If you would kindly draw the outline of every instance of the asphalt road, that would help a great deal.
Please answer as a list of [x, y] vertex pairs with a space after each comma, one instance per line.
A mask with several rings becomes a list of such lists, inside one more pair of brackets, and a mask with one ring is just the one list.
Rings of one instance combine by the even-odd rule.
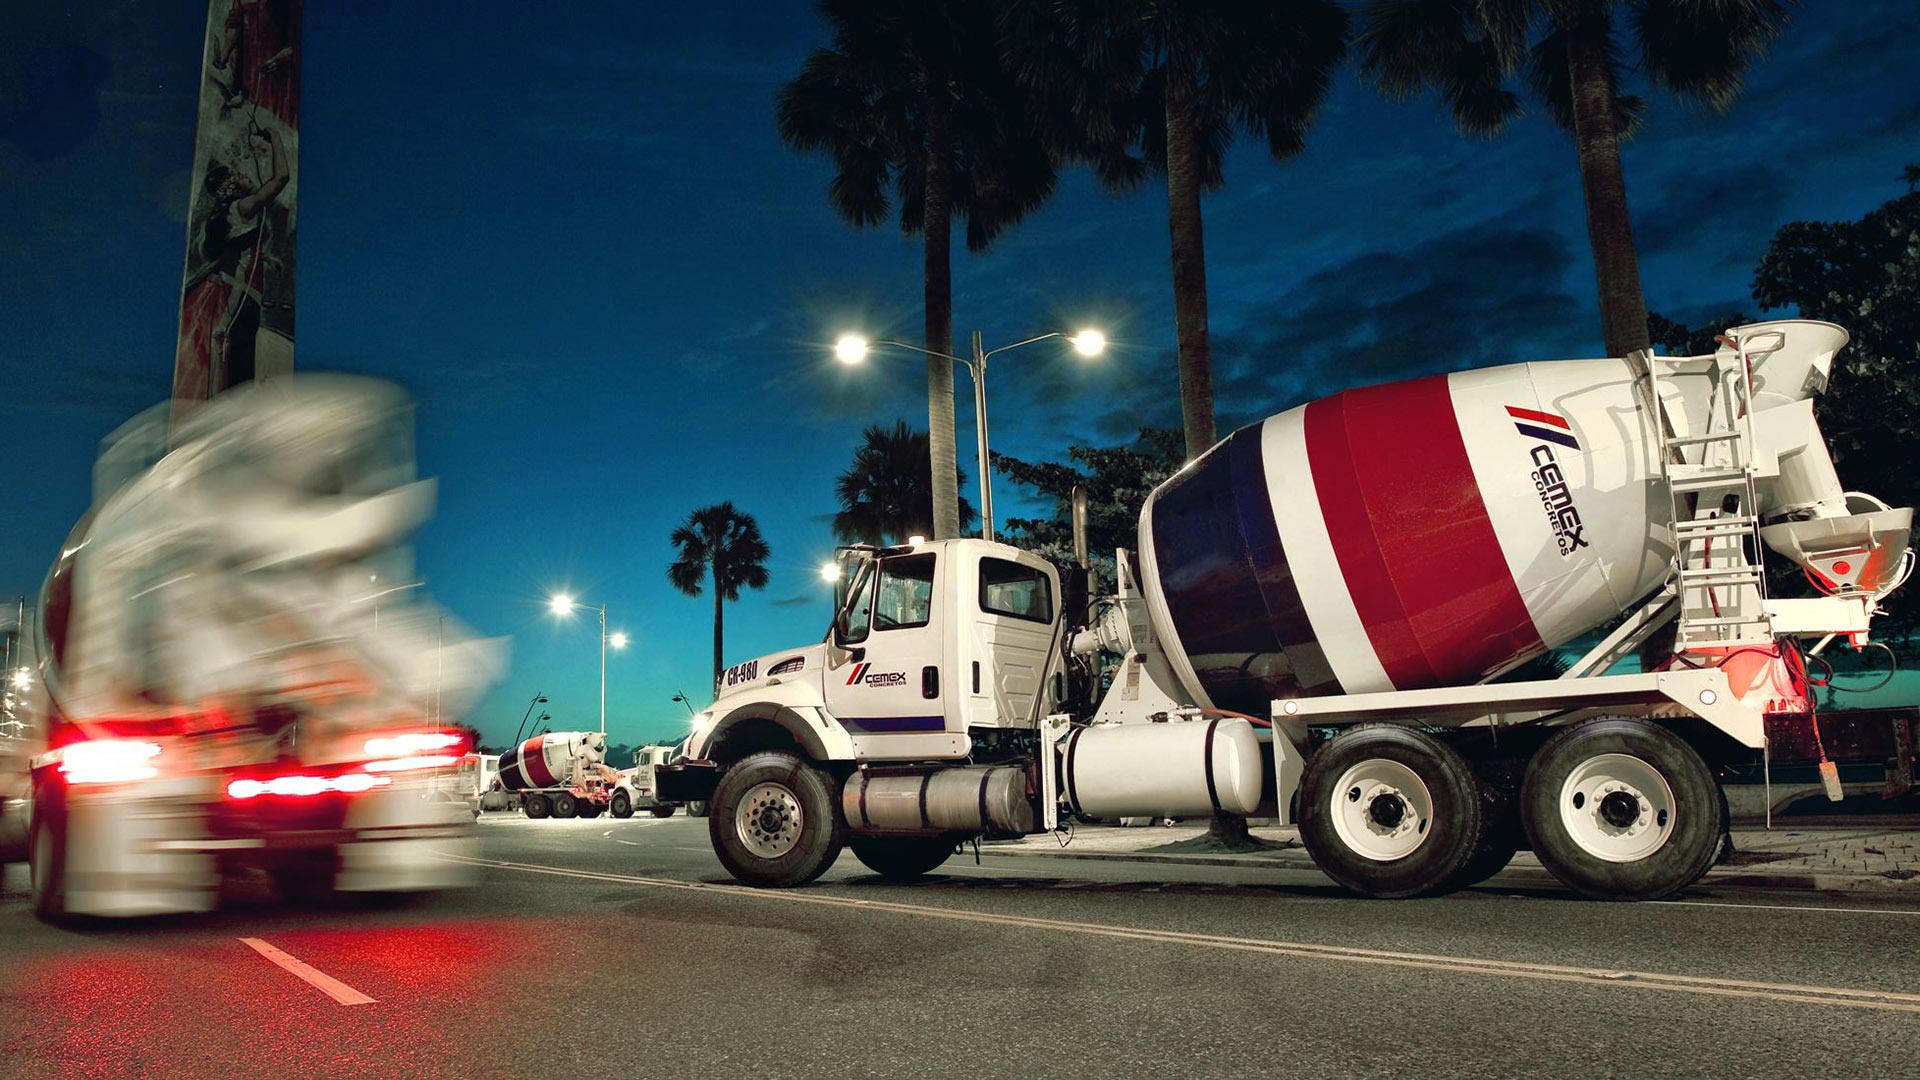
[[992, 854], [951, 860], [939, 876], [914, 886], [884, 885], [848, 855], [814, 887], [769, 893], [732, 886], [709, 851], [704, 820], [538, 821], [492, 814], [483, 825], [475, 888], [392, 906], [318, 911], [281, 906], [262, 881], [239, 881], [222, 914], [77, 932], [40, 926], [26, 910], [24, 867], [8, 867], [0, 891], [0, 1076], [830, 1076], [1920, 1076], [1920, 907], [1890, 901], [1703, 889], [1668, 904], [1608, 905], [1500, 884], [1428, 901], [1368, 902], [1344, 896], [1314, 872], [1131, 864]]

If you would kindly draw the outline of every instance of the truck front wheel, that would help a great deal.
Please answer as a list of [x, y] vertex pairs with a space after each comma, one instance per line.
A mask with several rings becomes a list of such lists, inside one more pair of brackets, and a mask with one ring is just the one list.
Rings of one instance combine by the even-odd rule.
[[820, 876], [836, 860], [845, 842], [845, 825], [838, 812], [838, 783], [832, 775], [789, 752], [769, 751], [749, 755], [726, 770], [715, 791], [708, 825], [712, 844], [723, 865], [737, 880], [759, 887], [788, 887], [804, 884]]
[[1478, 781], [1464, 759], [1447, 744], [1414, 729], [1390, 725], [1358, 727], [1335, 738], [1308, 761], [1301, 794], [1301, 838], [1318, 867], [1336, 882], [1361, 895], [1378, 898], [1403, 898], [1440, 891], [1452, 885], [1483, 839], [1483, 801]]
[[631, 817], [633, 813], [631, 798], [625, 791], [618, 791], [612, 797], [610, 804], [610, 812], [615, 819], [626, 819]]
[[1636, 719], [1602, 718], [1570, 726], [1545, 744], [1530, 763], [1521, 794], [1522, 817], [1535, 854], [1560, 882], [1589, 897], [1606, 900], [1655, 900], [1690, 886], [1708, 871], [1720, 850], [1724, 825], [1719, 792], [1707, 766], [1690, 746], [1666, 729]]
[[889, 881], [904, 882], [922, 878], [942, 865], [954, 852], [957, 842], [954, 836], [932, 837], [849, 837], [848, 846], [863, 865]]

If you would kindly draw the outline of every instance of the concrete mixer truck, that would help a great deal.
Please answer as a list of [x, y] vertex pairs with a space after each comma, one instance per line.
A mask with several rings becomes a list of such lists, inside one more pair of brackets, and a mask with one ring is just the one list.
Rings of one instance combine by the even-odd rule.
[[[1688, 887], [1714, 863], [1728, 825], [1715, 767], [1765, 755], [1812, 725], [1808, 669], [1826, 650], [1864, 646], [1880, 601], [1909, 575], [1911, 513], [1842, 487], [1811, 408], [1848, 336], [1832, 324], [1785, 320], [1731, 328], [1714, 354], [1532, 362], [1342, 391], [1237, 431], [1154, 490], [1140, 509], [1137, 552], [1120, 551], [1114, 591], [1092, 596], [1083, 575], [1006, 545], [970, 539], [844, 550], [847, 583], [826, 639], [726, 668], [679, 764], [659, 773], [663, 798], [711, 800], [710, 842], [728, 872], [754, 886], [795, 886], [818, 876], [847, 846], [871, 870], [902, 881], [932, 872], [964, 839], [1048, 833], [1076, 814], [1097, 817], [1268, 813], [1295, 824], [1318, 867], [1355, 894], [1408, 898], [1487, 879], [1524, 846], [1572, 890], [1599, 899], [1655, 899]], [[1528, 659], [1578, 641], [1587, 647], [1560, 678], [1515, 677]], [[1776, 597], [1764, 561], [1769, 551], [1803, 570], [1810, 596]]]
[[[229, 390], [177, 425], [163, 403], [108, 437], [95, 467], [93, 506], [72, 531], [46, 581], [8, 690], [11, 729], [0, 743], [0, 856], [30, 862], [33, 910], [43, 918], [136, 916], [212, 909], [228, 872], [264, 869], [284, 893], [399, 892], [460, 885], [468, 872], [433, 855], [472, 841], [466, 809], [433, 797], [433, 778], [452, 768], [466, 749], [463, 738], [437, 724], [428, 703], [458, 711], [482, 691], [499, 659], [497, 644], [473, 639], [437, 607], [378, 583], [408, 576], [405, 540], [430, 514], [432, 485], [415, 477], [409, 402], [395, 387], [364, 378], [301, 375]], [[3, 850], [20, 832], [24, 850]]]
[[632, 796], [619, 788], [623, 777], [619, 771], [604, 764], [606, 735], [598, 732], [552, 732], [535, 735], [500, 756], [500, 781], [507, 791], [520, 793], [523, 811], [528, 818], [594, 818], [607, 811], [620, 818], [632, 816]]

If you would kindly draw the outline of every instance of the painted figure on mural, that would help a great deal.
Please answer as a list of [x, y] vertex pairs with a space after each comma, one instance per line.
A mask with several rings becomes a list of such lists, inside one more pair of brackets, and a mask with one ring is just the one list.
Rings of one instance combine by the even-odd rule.
[[189, 279], [183, 301], [180, 350], [207, 359], [205, 366], [213, 391], [253, 378], [256, 373], [256, 341], [265, 321], [262, 305], [269, 300], [267, 285], [268, 242], [273, 218], [269, 208], [288, 185], [289, 176], [286, 155], [279, 138], [269, 128], [253, 134], [267, 159], [264, 179], [256, 183], [243, 170], [218, 161], [210, 165], [202, 180], [201, 202], [206, 209], [194, 251], [201, 268]]
[[196, 403], [240, 382], [290, 372], [293, 364], [296, 225], [297, 218], [300, 0], [210, 0], [194, 169], [199, 182], [192, 191], [174, 384], [176, 419]]

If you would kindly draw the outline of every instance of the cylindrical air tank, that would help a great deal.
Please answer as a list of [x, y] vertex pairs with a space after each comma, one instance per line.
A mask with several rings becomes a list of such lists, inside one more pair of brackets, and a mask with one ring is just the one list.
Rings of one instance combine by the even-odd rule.
[[[1627, 360], [1599, 359], [1516, 364], [1343, 391], [1242, 428], [1156, 489], [1142, 509], [1139, 533], [1143, 589], [1155, 631], [1183, 682], [1200, 704], [1266, 716], [1273, 698], [1407, 689], [1473, 683], [1613, 619], [1664, 580], [1672, 555], [1669, 494], [1659, 480], [1659, 443]], [[1792, 403], [1817, 390], [1846, 333], [1828, 324], [1783, 321], [1771, 352], [1753, 362], [1757, 411]], [[1663, 398], [1682, 433], [1705, 422], [1708, 379], [1695, 379], [1691, 389], [1663, 382]]]
[[580, 781], [582, 775], [604, 758], [605, 736], [597, 732], [563, 732], [537, 735], [502, 753], [499, 759], [499, 776], [504, 789], [516, 791], [565, 787]]

